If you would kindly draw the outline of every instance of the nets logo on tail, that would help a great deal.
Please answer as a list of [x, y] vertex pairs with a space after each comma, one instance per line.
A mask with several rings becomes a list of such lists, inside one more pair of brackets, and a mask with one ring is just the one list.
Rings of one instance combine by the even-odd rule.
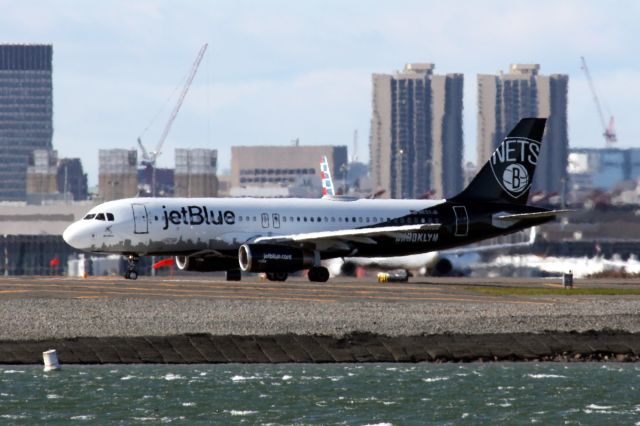
[[512, 197], [516, 199], [527, 192], [531, 186], [532, 182], [533, 173], [537, 164], [538, 158], [540, 151], [540, 142], [534, 140], [523, 138], [508, 138], [493, 152], [490, 162], [491, 169], [495, 178], [502, 189]]

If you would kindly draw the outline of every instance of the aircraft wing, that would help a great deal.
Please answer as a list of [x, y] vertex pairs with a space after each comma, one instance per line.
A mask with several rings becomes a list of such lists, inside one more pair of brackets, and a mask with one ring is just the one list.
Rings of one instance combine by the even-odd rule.
[[330, 246], [332, 242], [339, 243], [346, 243], [353, 242], [369, 244], [377, 244], [371, 237], [385, 235], [393, 236], [398, 233], [408, 232], [429, 231], [437, 231], [441, 226], [441, 224], [416, 224], [412, 225], [389, 226], [351, 229], [332, 231], [325, 231], [286, 235], [263, 237], [259, 237], [254, 240], [254, 243], [313, 243], [325, 246]]

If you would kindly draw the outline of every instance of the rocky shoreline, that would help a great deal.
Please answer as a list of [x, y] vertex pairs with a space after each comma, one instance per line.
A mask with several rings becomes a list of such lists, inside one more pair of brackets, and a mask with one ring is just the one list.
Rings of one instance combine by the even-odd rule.
[[457, 334], [394, 337], [365, 333], [354, 333], [338, 338], [331, 336], [316, 335], [218, 336], [207, 334], [191, 334], [166, 336], [114, 337], [87, 337], [26, 341], [0, 341], [0, 364], [42, 364], [42, 352], [56, 348], [61, 364], [107, 364], [164, 363], [174, 364], [213, 363], [288, 363], [435, 362], [489, 362], [493, 361], [574, 362], [596, 361], [635, 362], [640, 361], [640, 334], [608, 330], [582, 333], [552, 332], [542, 334], [524, 333], [471, 335]]

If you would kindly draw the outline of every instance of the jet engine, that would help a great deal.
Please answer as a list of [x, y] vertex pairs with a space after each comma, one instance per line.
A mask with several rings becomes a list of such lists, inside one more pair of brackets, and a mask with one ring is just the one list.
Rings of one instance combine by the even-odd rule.
[[299, 248], [280, 245], [266, 244], [244, 244], [239, 249], [239, 263], [242, 271], [251, 272], [293, 272], [312, 267], [316, 263], [313, 251], [304, 250]]
[[206, 256], [175, 256], [175, 263], [178, 269], [185, 271], [208, 272], [233, 270], [238, 268], [238, 262], [236, 258], [232, 257]]
[[452, 261], [445, 257], [440, 257], [437, 261], [433, 267], [431, 275], [438, 276], [442, 276], [447, 275], [451, 273], [453, 269]]

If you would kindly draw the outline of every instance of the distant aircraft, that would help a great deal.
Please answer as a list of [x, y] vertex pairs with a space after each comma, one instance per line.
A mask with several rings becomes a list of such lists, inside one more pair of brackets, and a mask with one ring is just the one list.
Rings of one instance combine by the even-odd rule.
[[329, 166], [328, 161], [326, 156], [322, 156], [320, 168], [321, 172], [322, 191], [323, 198], [335, 196], [334, 186], [333, 183]]
[[447, 249], [514, 232], [550, 221], [567, 211], [538, 208], [526, 204], [540, 150], [546, 119], [528, 118], [521, 120], [499, 145], [489, 160], [461, 194], [447, 200], [313, 199], [199, 198], [133, 198], [107, 202], [94, 207], [80, 220], [70, 225], [62, 236], [69, 245], [81, 250], [104, 253], [118, 253], [127, 257], [130, 264], [124, 278], [137, 279], [139, 256], [156, 255], [176, 255], [176, 264], [180, 269], [198, 271], [227, 271], [227, 280], [239, 280], [242, 272], [265, 272], [269, 280], [284, 281], [289, 273], [308, 269], [308, 280], [322, 282], [329, 280], [329, 270], [321, 264], [322, 260], [340, 257], [378, 257], [399, 256]]
[[523, 242], [482, 245], [467, 248], [438, 251], [395, 257], [374, 257], [370, 258], [360, 257], [350, 257], [331, 259], [325, 262], [332, 276], [345, 275], [353, 275], [357, 267], [369, 267], [387, 270], [403, 269], [409, 271], [418, 271], [421, 275], [438, 276], [445, 276], [449, 275], [458, 276], [468, 275], [471, 271], [471, 265], [479, 262], [483, 254], [498, 254], [517, 248], [533, 246], [537, 232], [537, 227], [532, 227], [529, 234], [529, 239]]

